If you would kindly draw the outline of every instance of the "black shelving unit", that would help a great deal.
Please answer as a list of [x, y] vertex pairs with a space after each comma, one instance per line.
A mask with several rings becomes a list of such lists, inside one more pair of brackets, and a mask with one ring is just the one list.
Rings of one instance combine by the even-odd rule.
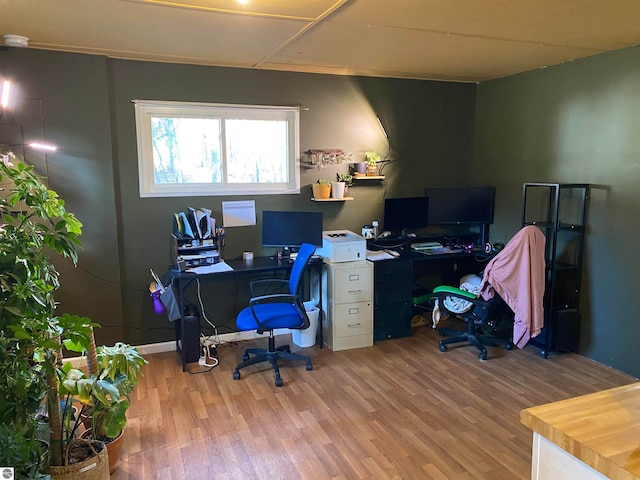
[[546, 238], [545, 254], [546, 264], [546, 280], [544, 302], [544, 327], [540, 335], [531, 339], [529, 343], [541, 349], [541, 355], [546, 359], [551, 352], [577, 352], [579, 346], [580, 330], [580, 319], [579, 304], [586, 230], [587, 211], [590, 188], [589, 184], [523, 183], [523, 202], [522, 225], [534, 225], [541, 229]]

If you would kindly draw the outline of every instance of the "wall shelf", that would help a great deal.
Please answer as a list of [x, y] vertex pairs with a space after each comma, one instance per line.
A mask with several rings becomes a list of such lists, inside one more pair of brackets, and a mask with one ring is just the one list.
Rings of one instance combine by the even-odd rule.
[[311, 196], [311, 200], [315, 202], [340, 202], [349, 201], [354, 199], [353, 197], [333, 198], [321, 199], [317, 199]]
[[352, 177], [354, 181], [357, 180], [384, 180], [386, 176], [376, 175], [353, 175], [353, 177]]

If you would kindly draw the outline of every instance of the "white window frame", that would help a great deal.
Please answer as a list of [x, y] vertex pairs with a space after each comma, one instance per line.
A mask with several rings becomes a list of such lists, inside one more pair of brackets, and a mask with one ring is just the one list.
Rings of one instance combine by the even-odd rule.
[[[270, 106], [164, 101], [134, 100], [136, 127], [140, 197], [212, 196], [229, 195], [284, 194], [300, 194], [299, 117], [299, 107]], [[204, 183], [194, 183], [156, 184], [154, 180], [154, 172], [151, 127], [151, 119], [155, 116], [166, 116], [204, 118], [218, 118], [223, 124], [226, 119], [286, 120], [288, 127], [287, 149], [288, 153], [287, 168], [287, 182], [271, 183], [227, 183], [224, 179], [222, 184]], [[226, 172], [226, 146], [223, 140], [221, 147], [221, 158], [223, 165], [223, 172]]]

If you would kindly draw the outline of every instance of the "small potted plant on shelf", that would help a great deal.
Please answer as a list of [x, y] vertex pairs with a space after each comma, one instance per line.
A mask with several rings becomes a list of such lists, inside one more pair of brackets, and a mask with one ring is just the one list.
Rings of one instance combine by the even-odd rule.
[[[347, 174], [337, 173], [336, 175], [337, 179], [337, 183], [338, 182], [344, 183], [344, 189], [343, 196], [348, 196], [348, 190], [353, 184], [353, 177], [351, 174]], [[333, 189], [332, 192], [333, 194]]]
[[380, 160], [380, 156], [377, 152], [373, 151], [365, 152], [365, 157], [367, 165], [366, 174], [370, 176], [377, 175], [377, 164]]
[[330, 198], [331, 192], [331, 182], [325, 180], [319, 179], [312, 185], [313, 199], [326, 199]]

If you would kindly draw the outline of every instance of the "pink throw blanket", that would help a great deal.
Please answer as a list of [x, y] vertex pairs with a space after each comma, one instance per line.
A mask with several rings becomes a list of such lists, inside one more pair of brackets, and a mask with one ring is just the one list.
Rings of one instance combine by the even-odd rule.
[[520, 348], [524, 348], [529, 340], [539, 334], [544, 324], [544, 315], [543, 302], [545, 287], [545, 236], [536, 226], [526, 226], [519, 231], [507, 244], [486, 266], [481, 286], [481, 295], [486, 301], [494, 296], [493, 289], [500, 296], [515, 313], [513, 331], [513, 343]]

